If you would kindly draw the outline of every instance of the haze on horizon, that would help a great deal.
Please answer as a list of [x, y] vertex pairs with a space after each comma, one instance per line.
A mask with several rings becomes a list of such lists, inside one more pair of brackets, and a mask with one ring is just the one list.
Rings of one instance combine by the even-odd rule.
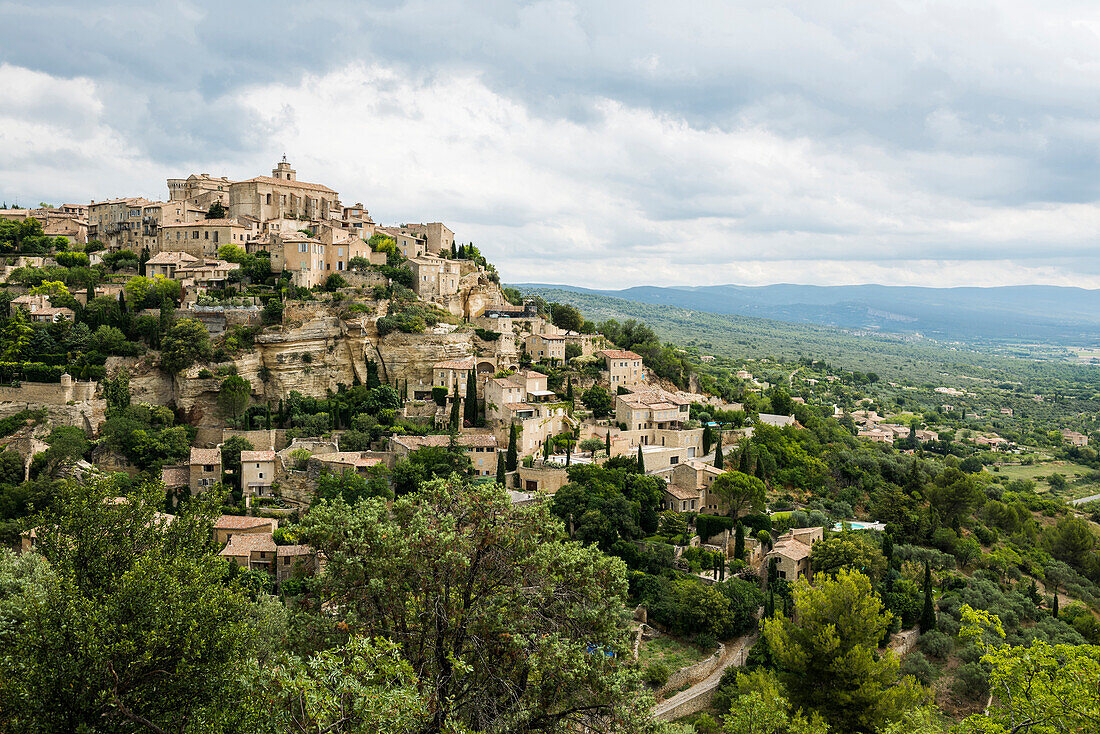
[[884, 284], [932, 286], [1046, 284], [1100, 288], [1100, 94], [1100, 6], [1087, 2], [603, 3], [566, 2], [422, 2], [279, 4], [8, 2], [0, 6], [0, 201], [30, 205], [137, 195], [165, 199], [165, 178], [201, 172], [240, 178], [266, 173], [285, 152], [303, 180], [322, 182], [339, 191], [344, 203], [363, 202], [378, 222], [445, 221], [463, 242], [473, 240], [500, 269], [505, 280], [610, 288], [638, 285]]

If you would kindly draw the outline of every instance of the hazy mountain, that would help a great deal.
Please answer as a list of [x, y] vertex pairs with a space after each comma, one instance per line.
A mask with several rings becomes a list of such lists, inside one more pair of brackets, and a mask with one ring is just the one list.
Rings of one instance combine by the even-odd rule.
[[750, 316], [799, 323], [809, 323], [849, 329], [866, 329], [896, 333], [918, 333], [938, 339], [961, 340], [984, 339], [1073, 344], [1100, 344], [1100, 290], [1047, 286], [933, 288], [871, 285], [847, 286], [814, 286], [783, 284], [755, 287], [729, 285], [690, 287], [641, 286], [620, 290], [594, 290], [561, 285], [519, 284], [523, 287], [546, 287], [611, 296], [650, 304], [669, 305], [716, 313]]

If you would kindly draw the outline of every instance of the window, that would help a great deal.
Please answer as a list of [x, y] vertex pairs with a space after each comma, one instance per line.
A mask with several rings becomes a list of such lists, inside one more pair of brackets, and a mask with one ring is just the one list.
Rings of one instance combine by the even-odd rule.
[[266, 204], [269, 205], [271, 204], [272, 196], [269, 192], [267, 195], [266, 193]]
[[264, 478], [264, 475], [261, 471], [258, 475], [259, 480]]
[[204, 231], [204, 239], [210, 239], [210, 235], [209, 231]]
[[219, 239], [219, 233], [216, 231], [214, 231], [213, 235], [213, 240], [215, 244], [218, 243]]

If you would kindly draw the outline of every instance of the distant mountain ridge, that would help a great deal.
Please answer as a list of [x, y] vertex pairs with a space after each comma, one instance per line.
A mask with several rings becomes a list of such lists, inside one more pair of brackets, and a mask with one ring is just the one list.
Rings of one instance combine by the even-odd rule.
[[607, 296], [656, 305], [667, 305], [722, 314], [731, 314], [849, 329], [864, 329], [894, 333], [916, 333], [942, 340], [1034, 341], [1070, 345], [1091, 345], [1100, 343], [1100, 290], [1053, 286], [1023, 286], [942, 288], [880, 285], [826, 286], [783, 284], [763, 286], [640, 286], [619, 290], [599, 290], [571, 286], [526, 283], [514, 285], [520, 288], [552, 288]]

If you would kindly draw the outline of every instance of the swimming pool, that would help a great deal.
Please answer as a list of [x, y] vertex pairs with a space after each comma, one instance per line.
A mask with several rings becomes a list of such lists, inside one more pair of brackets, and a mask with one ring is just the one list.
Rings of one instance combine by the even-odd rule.
[[868, 522], [852, 520], [840, 521], [833, 526], [833, 531], [838, 532], [842, 530], [844, 525], [848, 525], [851, 530], [885, 530], [885, 524], [878, 522]]

